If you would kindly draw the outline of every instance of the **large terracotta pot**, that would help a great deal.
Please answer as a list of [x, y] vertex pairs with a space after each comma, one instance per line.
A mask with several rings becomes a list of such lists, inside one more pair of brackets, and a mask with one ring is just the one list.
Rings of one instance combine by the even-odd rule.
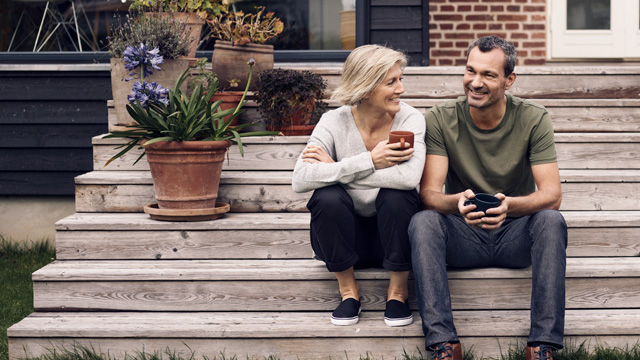
[[182, 24], [186, 24], [189, 32], [188, 36], [191, 41], [189, 47], [189, 51], [186, 57], [191, 58], [196, 58], [196, 53], [199, 43], [202, 30], [205, 21], [199, 17], [194, 13], [179, 12], [171, 13], [164, 12], [160, 12], [158, 16], [166, 17], [177, 21]]
[[[234, 91], [232, 92], [217, 92], [212, 95], [210, 99], [211, 103], [221, 100], [220, 109], [221, 110], [235, 109], [240, 102], [245, 92]], [[231, 125], [233, 126], [237, 125], [238, 120], [238, 116], [232, 120]], [[223, 117], [226, 122], [231, 115], [230, 115]]]
[[215, 207], [222, 168], [226, 151], [232, 145], [229, 140], [223, 141], [189, 141], [179, 142], [175, 141], [159, 142], [148, 145], [143, 145], [150, 168], [157, 201], [160, 209], [210, 209]]
[[[254, 79], [264, 70], [273, 68], [273, 56], [274, 50], [272, 45], [256, 44], [234, 45], [230, 42], [226, 41], [216, 40], [214, 47], [212, 58], [212, 69], [218, 76], [221, 88], [225, 88], [229, 86], [229, 81], [233, 79], [239, 79], [238, 89], [245, 89], [249, 74], [249, 67], [246, 62], [253, 57], [256, 62], [253, 68], [253, 73]], [[252, 80], [250, 90], [255, 90], [255, 80]]]
[[[133, 86], [137, 80], [126, 81], [125, 79], [130, 78], [129, 71], [125, 69], [123, 58], [111, 58], [111, 80], [112, 90], [116, 119], [114, 123], [109, 122], [109, 131], [118, 130], [118, 126], [134, 125], [137, 124], [134, 119], [130, 117], [126, 109], [128, 102], [127, 97], [130, 93]], [[177, 80], [180, 76], [189, 66], [189, 61], [186, 59], [166, 59], [160, 66], [162, 70], [160, 71], [155, 70], [151, 76], [145, 78], [145, 82], [157, 82], [167, 88], [173, 88]], [[187, 86], [186, 80], [181, 89], [186, 92]]]

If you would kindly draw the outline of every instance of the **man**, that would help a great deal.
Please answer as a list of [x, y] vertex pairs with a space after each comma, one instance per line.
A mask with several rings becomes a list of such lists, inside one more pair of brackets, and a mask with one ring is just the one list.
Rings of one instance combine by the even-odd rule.
[[[488, 36], [475, 41], [469, 46], [463, 83], [466, 96], [435, 107], [427, 115], [427, 156], [420, 188], [421, 199], [426, 209], [413, 216], [409, 229], [414, 274], [419, 307], [427, 349], [432, 351], [434, 359], [462, 360], [461, 346], [454, 326], [447, 278], [446, 265], [461, 268], [496, 267], [517, 268], [532, 267], [531, 326], [526, 349], [527, 359], [552, 359], [554, 350], [562, 347], [565, 305], [565, 278], [567, 232], [565, 220], [558, 211], [562, 196], [551, 119], [544, 108], [505, 93], [515, 81], [516, 52], [513, 45], [498, 37]], [[474, 198], [476, 193], [495, 194], [501, 204], [483, 213], [465, 201]]]

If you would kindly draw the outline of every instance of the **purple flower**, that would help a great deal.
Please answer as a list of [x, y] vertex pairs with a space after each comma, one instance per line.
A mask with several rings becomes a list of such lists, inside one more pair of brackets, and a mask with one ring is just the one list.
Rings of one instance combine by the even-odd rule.
[[168, 88], [164, 88], [156, 82], [149, 83], [136, 81], [132, 88], [131, 92], [127, 98], [129, 102], [133, 102], [138, 101], [144, 109], [150, 104], [157, 104], [161, 103], [165, 105], [169, 104], [167, 97], [169, 90]]
[[139, 47], [135, 47], [128, 45], [123, 53], [123, 57], [126, 69], [131, 71], [130, 75], [138, 75], [133, 70], [138, 67], [142, 67], [142, 78], [146, 77], [153, 74], [153, 69], [160, 70], [162, 69], [158, 66], [163, 63], [163, 57], [159, 54], [159, 50], [157, 47], [152, 50], [148, 50], [148, 46], [141, 42]]

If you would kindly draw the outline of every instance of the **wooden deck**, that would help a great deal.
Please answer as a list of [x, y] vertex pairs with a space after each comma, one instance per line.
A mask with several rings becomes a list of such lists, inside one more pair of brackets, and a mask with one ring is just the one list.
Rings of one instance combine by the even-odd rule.
[[[49, 348], [85, 344], [120, 358], [125, 353], [164, 351], [169, 348], [183, 354], [210, 355], [224, 353], [228, 356], [260, 358], [274, 354], [282, 359], [357, 358], [368, 353], [376, 359], [401, 357], [403, 353], [425, 353], [419, 315], [410, 327], [388, 328], [382, 320], [388, 273], [375, 269], [356, 272], [362, 288], [364, 311], [357, 326], [337, 327], [328, 320], [339, 299], [336, 281], [320, 261], [313, 260], [309, 240], [309, 214], [305, 206], [310, 194], [295, 194], [291, 189], [292, 168], [308, 137], [271, 137], [247, 139], [244, 159], [233, 147], [224, 166], [219, 197], [231, 203], [232, 211], [220, 220], [200, 222], [163, 222], [150, 220], [141, 207], [155, 201], [147, 162], [133, 166], [134, 152], [104, 168], [120, 140], [94, 137], [94, 171], [76, 178], [76, 213], [56, 223], [57, 261], [33, 273], [35, 313], [8, 329], [11, 360], [45, 353]], [[554, 125], [563, 191], [562, 211], [569, 227], [566, 332], [568, 343], [610, 346], [634, 345], [640, 338], [640, 157], [640, 66], [556, 66], [521, 68], [511, 94], [534, 99], [549, 109]], [[464, 347], [484, 356], [496, 356], [513, 344], [525, 342], [529, 326], [530, 270], [488, 269], [449, 271], [455, 321]], [[405, 73], [406, 102], [425, 112], [433, 105], [462, 94], [462, 67], [408, 68]], [[329, 94], [337, 83], [341, 71], [334, 67], [311, 69], [329, 80]], [[415, 295], [411, 291], [410, 306], [416, 311]]]

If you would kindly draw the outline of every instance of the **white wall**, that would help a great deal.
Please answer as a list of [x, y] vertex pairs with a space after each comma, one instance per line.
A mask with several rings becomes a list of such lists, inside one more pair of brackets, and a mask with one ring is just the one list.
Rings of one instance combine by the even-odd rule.
[[30, 197], [2, 196], [0, 199], [0, 234], [6, 239], [14, 242], [37, 241], [47, 239], [53, 244], [55, 244], [55, 222], [65, 217], [75, 213], [75, 201], [73, 196], [63, 197]]

